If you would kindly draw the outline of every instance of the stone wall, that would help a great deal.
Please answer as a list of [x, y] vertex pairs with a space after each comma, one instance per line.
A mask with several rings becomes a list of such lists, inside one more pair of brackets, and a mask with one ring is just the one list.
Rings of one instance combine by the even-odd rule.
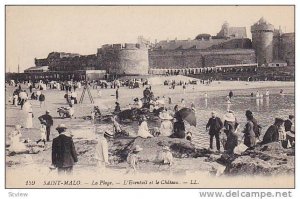
[[171, 51], [159, 50], [155, 50], [149, 51], [149, 64], [150, 68], [156, 68], [160, 69], [169, 68], [194, 68], [211, 67], [219, 65], [245, 64], [248, 63], [255, 63], [255, 54], [254, 50], [248, 49], [235, 49], [219, 50], [203, 51], [195, 49], [188, 50], [175, 50]]
[[295, 66], [295, 34], [293, 33], [286, 33], [288, 34], [283, 34], [281, 38], [282, 38], [281, 49], [282, 47], [282, 55], [281, 55], [283, 60], [286, 61], [289, 66]]
[[49, 61], [49, 69], [52, 71], [65, 71], [84, 70], [93, 70], [98, 68], [98, 64], [96, 55], [87, 55], [85, 56], [67, 57], [52, 59], [54, 60]]

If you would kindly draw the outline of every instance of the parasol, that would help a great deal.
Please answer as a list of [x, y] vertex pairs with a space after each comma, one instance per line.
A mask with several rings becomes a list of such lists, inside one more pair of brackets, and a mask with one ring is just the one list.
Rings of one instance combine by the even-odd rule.
[[190, 124], [190, 125], [195, 126], [196, 126], [196, 118], [195, 113], [192, 109], [188, 108], [182, 108], [182, 109], [178, 111], [178, 115], [184, 120]]

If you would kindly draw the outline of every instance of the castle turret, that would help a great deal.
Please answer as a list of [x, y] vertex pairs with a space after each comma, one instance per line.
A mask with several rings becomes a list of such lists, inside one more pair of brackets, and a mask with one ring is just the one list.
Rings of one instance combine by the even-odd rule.
[[251, 26], [252, 39], [253, 47], [255, 51], [257, 59], [258, 65], [261, 66], [262, 64], [267, 65], [267, 64], [272, 62], [273, 58], [273, 40], [274, 26], [266, 21], [263, 17], [258, 22]]
[[217, 33], [217, 37], [226, 38], [230, 37], [229, 36], [229, 24], [226, 20], [224, 23], [225, 24], [223, 24], [221, 29], [219, 33]]
[[226, 20], [222, 26], [222, 28], [224, 35], [224, 37], [229, 37], [229, 24]]

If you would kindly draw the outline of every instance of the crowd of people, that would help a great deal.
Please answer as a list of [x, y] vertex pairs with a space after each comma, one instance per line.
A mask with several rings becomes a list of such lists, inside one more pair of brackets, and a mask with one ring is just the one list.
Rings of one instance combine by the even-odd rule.
[[[217, 152], [221, 152], [221, 145], [226, 153], [232, 156], [235, 152], [235, 148], [242, 144], [249, 150], [253, 149], [258, 145], [267, 144], [273, 142], [279, 142], [285, 148], [289, 148], [295, 145], [294, 115], [290, 115], [288, 119], [276, 118], [274, 122], [267, 130], [260, 141], [262, 134], [262, 128], [255, 118], [251, 110], [245, 110], [245, 119], [247, 121], [242, 131], [233, 110], [228, 109], [222, 119], [218, 116], [216, 112], [212, 112], [205, 127], [209, 136], [209, 149], [214, 151], [214, 141], [215, 139]], [[134, 98], [133, 102], [127, 109], [138, 115], [138, 130], [135, 136], [145, 139], [159, 136], [173, 138], [185, 139], [191, 141], [193, 140], [193, 135], [191, 129], [194, 125], [187, 118], [195, 117], [196, 108], [194, 104], [187, 106], [184, 98], [170, 110], [172, 103], [171, 97], [159, 96], [155, 96], [149, 85], [143, 91], [143, 96]], [[29, 95], [25, 89], [22, 89], [21, 84], [16, 84], [12, 99], [12, 105], [16, 106], [20, 105], [21, 109], [26, 115], [26, 120], [24, 128], [33, 128], [32, 122], [33, 114], [30, 100], [38, 100], [41, 107], [46, 101], [46, 97], [43, 92], [48, 86], [51, 89], [58, 89], [66, 91], [64, 97], [67, 103], [73, 111], [72, 113], [68, 112], [70, 119], [74, 115], [73, 105], [78, 103], [77, 94], [76, 89], [81, 87], [81, 83], [77, 82], [65, 83], [28, 83]], [[71, 173], [75, 163], [78, 159], [72, 137], [68, 132], [66, 125], [60, 124], [56, 129], [59, 136], [53, 139], [52, 144], [52, 164], [61, 173]], [[97, 137], [98, 142], [95, 156], [98, 162], [99, 168], [109, 164], [109, 159], [108, 152], [109, 146], [108, 141], [119, 136], [130, 136], [122, 127], [121, 122], [123, 118], [119, 115], [122, 111], [119, 100], [119, 85], [116, 81], [113, 86], [116, 90], [116, 98], [115, 107], [111, 119], [113, 132], [103, 132], [100, 127], [96, 128]], [[36, 144], [50, 142], [51, 128], [53, 125], [53, 119], [48, 109], [45, 114], [38, 117], [40, 124], [40, 136]], [[18, 152], [26, 149], [24, 143], [20, 141], [22, 126], [16, 125], [11, 135], [10, 151]], [[136, 170], [139, 158], [137, 154], [144, 149], [137, 145], [129, 153], [127, 159], [130, 169]], [[173, 159], [171, 151], [167, 145], [162, 147], [161, 159], [164, 164], [173, 165]], [[148, 124], [149, 118], [149, 114], [154, 116], [160, 120], [160, 126], [153, 128], [149, 128]], [[91, 112], [91, 120], [102, 117], [99, 106], [95, 106]], [[188, 109], [190, 116], [186, 118], [181, 112], [182, 109]], [[232, 90], [228, 95], [229, 102], [235, 95]], [[91, 82], [91, 87], [98, 86], [98, 82]], [[220, 138], [222, 134], [226, 135], [225, 139]], [[265, 94], [269, 96], [269, 90]], [[256, 96], [261, 96], [258, 92]], [[244, 140], [241, 142], [240, 136]], [[207, 92], [204, 97], [207, 98]], [[183, 86], [187, 84], [182, 83]]]

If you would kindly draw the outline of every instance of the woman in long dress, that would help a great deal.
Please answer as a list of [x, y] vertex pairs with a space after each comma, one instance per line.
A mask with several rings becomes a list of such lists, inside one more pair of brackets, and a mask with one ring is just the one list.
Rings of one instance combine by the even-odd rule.
[[97, 143], [95, 153], [95, 158], [97, 161], [97, 165], [98, 169], [102, 169], [106, 167], [105, 166], [109, 164], [108, 147], [108, 143], [106, 137], [109, 137], [110, 134], [104, 133], [99, 129], [97, 129], [98, 134], [99, 132], [99, 137], [97, 137]]
[[246, 124], [243, 132], [244, 134], [244, 143], [247, 147], [252, 148], [255, 146], [256, 142], [256, 138], [255, 133], [253, 129], [254, 125], [252, 121], [253, 117], [252, 115], [246, 115], [247, 119], [247, 123]]
[[163, 136], [170, 136], [173, 132], [173, 125], [171, 121], [169, 121], [173, 119], [173, 118], [167, 111], [163, 111], [159, 116], [162, 121], [161, 123], [160, 130], [160, 135]]
[[145, 115], [143, 118], [142, 116], [142, 122], [140, 123], [137, 136], [139, 137], [146, 138], [152, 137], [154, 136], [150, 133], [146, 119]]
[[25, 123], [24, 127], [27, 128], [33, 128], [32, 117], [33, 119], [33, 112], [31, 103], [27, 100], [26, 100], [23, 106], [24, 115], [25, 119]]

